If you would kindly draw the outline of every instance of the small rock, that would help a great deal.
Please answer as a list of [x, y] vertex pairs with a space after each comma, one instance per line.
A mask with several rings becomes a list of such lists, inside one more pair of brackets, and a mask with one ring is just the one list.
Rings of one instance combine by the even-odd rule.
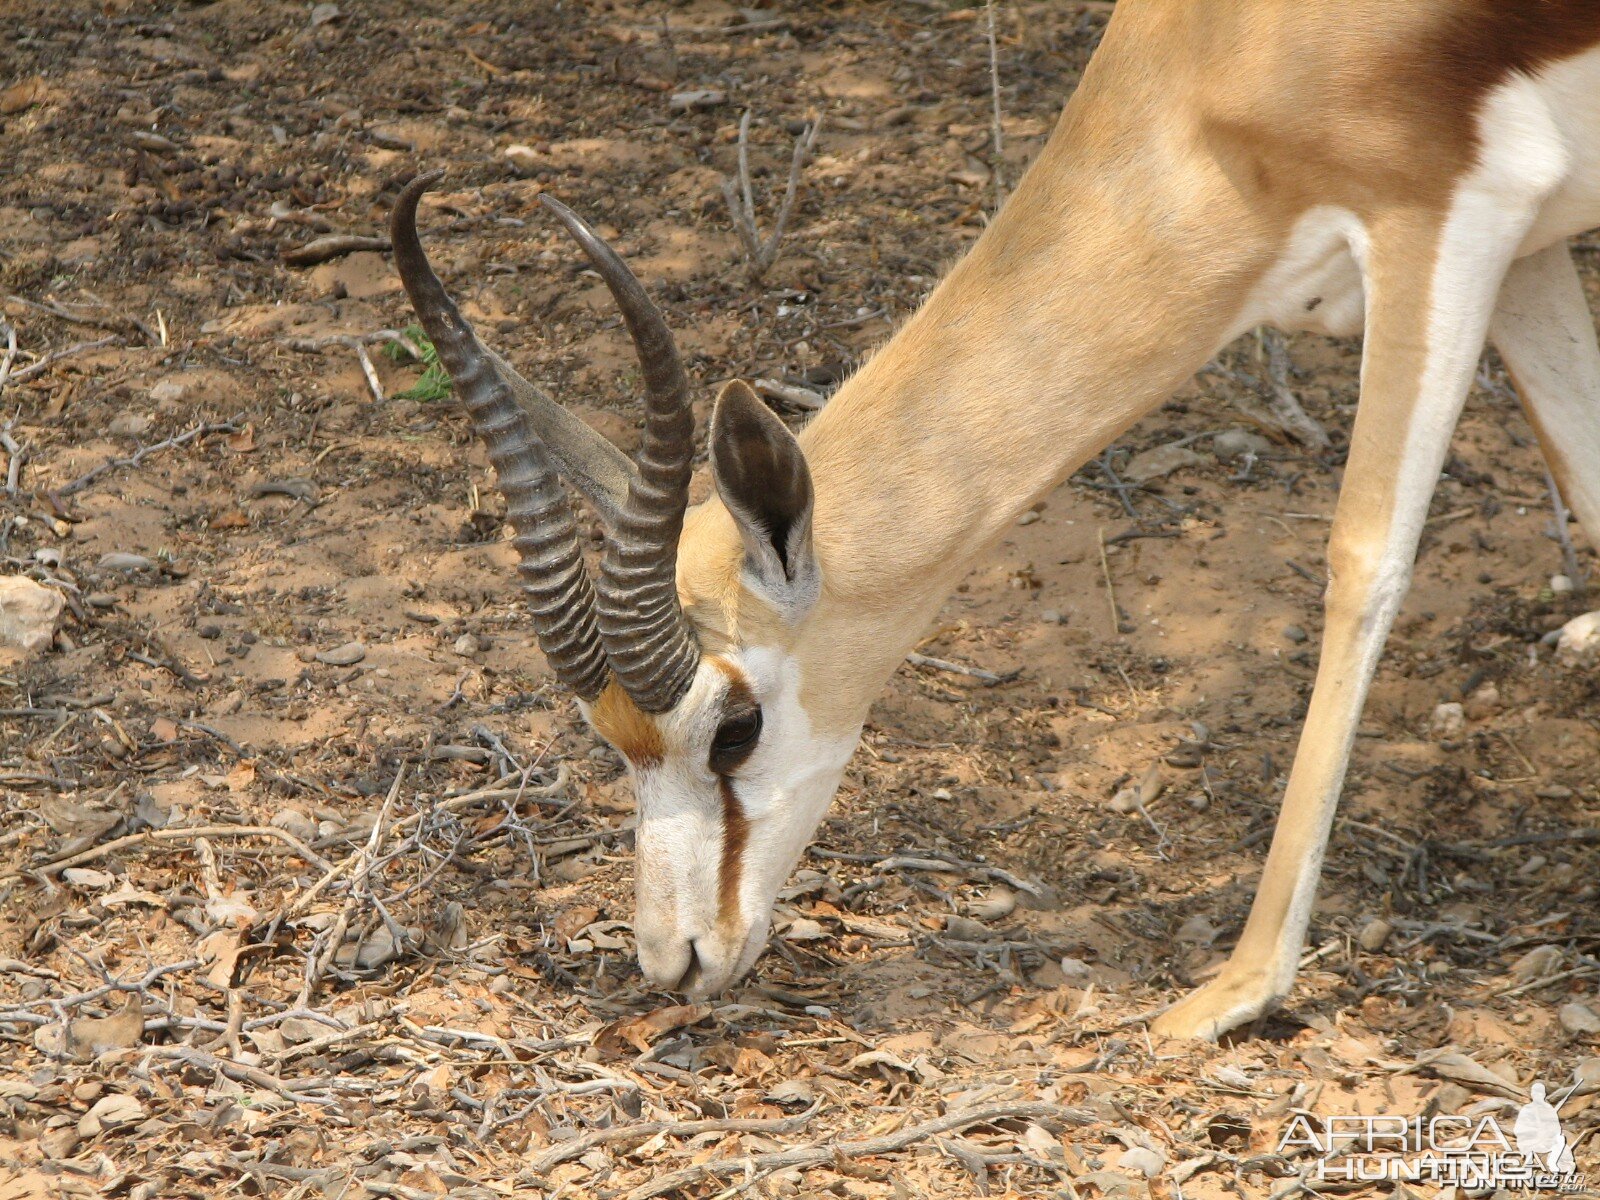
[[1182, 943], [1199, 946], [1208, 946], [1214, 942], [1220, 931], [1205, 915], [1196, 914], [1184, 922], [1176, 932], [1176, 940]]
[[1561, 1007], [1558, 1013], [1558, 1018], [1563, 1028], [1572, 1034], [1593, 1034], [1600, 1033], [1600, 1015], [1587, 1005], [1579, 1002], [1571, 1002]]
[[1153, 1178], [1161, 1173], [1165, 1166], [1165, 1157], [1158, 1151], [1144, 1147], [1134, 1147], [1124, 1151], [1116, 1164], [1121, 1169], [1138, 1173], [1148, 1178]]
[[335, 648], [317, 653], [315, 657], [317, 661], [326, 665], [339, 666], [349, 666], [360, 662], [366, 657], [366, 647], [360, 641], [351, 641]]
[[995, 932], [980, 922], [958, 915], [946, 917], [945, 934], [954, 939], [964, 941], [982, 941], [995, 937]]
[[1029, 510], [1020, 516], [1016, 523], [1020, 526], [1025, 526], [1030, 525], [1036, 522], [1040, 519], [1040, 513], [1035, 510]]
[[375, 969], [399, 958], [403, 951], [386, 925], [380, 925], [363, 938], [347, 940], [335, 952], [334, 961], [339, 967], [367, 970]]
[[153, 422], [149, 416], [133, 413], [118, 413], [108, 424], [109, 432], [115, 436], [138, 438], [149, 430]]
[[480, 648], [479, 642], [476, 636], [469, 632], [459, 636], [453, 644], [453, 649], [456, 654], [465, 657], [469, 657], [479, 652]]
[[1498, 712], [1502, 706], [1501, 696], [1496, 685], [1492, 683], [1485, 683], [1474, 691], [1465, 702], [1464, 709], [1466, 716], [1473, 720], [1484, 720]]
[[275, 813], [270, 820], [271, 825], [303, 841], [314, 841], [318, 836], [318, 827], [316, 822], [300, 808], [288, 806]]
[[1139, 807], [1139, 789], [1137, 785], [1130, 784], [1118, 790], [1108, 803], [1114, 812], [1125, 814], [1137, 812]]
[[207, 622], [199, 626], [196, 632], [199, 637], [205, 640], [214, 640], [220, 638], [222, 631], [221, 626], [213, 622]]
[[184, 378], [181, 374], [164, 378], [153, 385], [148, 394], [150, 400], [158, 404], [170, 404], [180, 402], [194, 391], [197, 381]]
[[102, 569], [119, 571], [129, 573], [137, 571], [154, 569], [157, 565], [155, 560], [140, 554], [125, 552], [110, 552], [101, 556], [97, 565]]
[[1551, 577], [1549, 584], [1551, 592], [1557, 596], [1571, 594], [1575, 589], [1574, 581], [1568, 576], [1564, 574], [1556, 574]]
[[296, 1017], [287, 1017], [278, 1023], [277, 1030], [285, 1041], [292, 1044], [300, 1044], [325, 1035], [332, 1031], [331, 1027], [311, 1019]]
[[1560, 629], [1556, 645], [1556, 660], [1564, 666], [1579, 666], [1594, 663], [1600, 656], [1600, 610], [1580, 615], [1565, 623]]
[[1186, 447], [1169, 444], [1146, 451], [1134, 456], [1122, 471], [1122, 476], [1132, 483], [1143, 483], [1169, 475], [1179, 470], [1200, 465], [1203, 461], [1198, 454]]
[[1213, 452], [1219, 460], [1230, 461], [1244, 457], [1249, 454], [1262, 455], [1270, 449], [1270, 442], [1260, 435], [1241, 429], [1228, 429], [1213, 438], [1211, 444]]
[[1080, 959], [1069, 957], [1064, 957], [1059, 964], [1061, 972], [1068, 986], [1081, 988], [1088, 985], [1093, 980], [1093, 971], [1089, 964]]
[[1307, 641], [1309, 636], [1304, 628], [1298, 625], [1289, 625], [1284, 628], [1283, 635], [1287, 641], [1297, 644], [1301, 644]]
[[1044, 624], [1053, 625], [1063, 625], [1067, 623], [1067, 619], [1064, 614], [1058, 610], [1052, 609], [1046, 609], [1040, 615], [1040, 619]]
[[40, 651], [48, 647], [53, 639], [57, 622], [64, 603], [61, 594], [21, 575], [0, 576], [0, 650], [19, 650], [26, 655]]
[[1536, 854], [1528, 858], [1518, 869], [1517, 873], [1520, 878], [1527, 878], [1537, 874], [1548, 864], [1548, 859], [1543, 855]]
[[1011, 889], [1004, 887], [997, 887], [986, 896], [968, 903], [965, 907], [966, 914], [980, 921], [991, 922], [1001, 920], [1011, 915], [1017, 909], [1017, 897]]
[[1451, 738], [1459, 735], [1464, 731], [1466, 722], [1464, 707], [1461, 703], [1450, 702], [1437, 705], [1430, 720], [1429, 731], [1436, 736], [1443, 738]]
[[540, 159], [537, 153], [532, 147], [522, 144], [513, 144], [502, 152], [508, 164], [514, 172], [520, 176], [531, 175], [540, 164]]
[[285, 496], [315, 505], [320, 497], [320, 490], [314, 480], [300, 477], [260, 481], [251, 486], [250, 495], [254, 498], [279, 495]]
[[1382, 949], [1392, 934], [1394, 927], [1390, 922], [1381, 918], [1370, 920], [1359, 932], [1357, 940], [1362, 949], [1369, 952], [1375, 952]]
[[312, 7], [310, 17], [310, 24], [313, 28], [336, 21], [342, 16], [341, 12], [337, 5], [330, 3], [319, 3]]

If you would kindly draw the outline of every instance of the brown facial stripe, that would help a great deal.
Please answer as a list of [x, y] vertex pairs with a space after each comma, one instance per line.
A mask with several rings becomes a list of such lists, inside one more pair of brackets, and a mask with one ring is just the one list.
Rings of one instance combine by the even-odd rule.
[[601, 694], [590, 707], [591, 725], [637, 770], [659, 764], [665, 756], [665, 746], [660, 731], [652, 719], [640, 710], [613, 677]]
[[[718, 925], [735, 931], [739, 923], [739, 895], [742, 878], [742, 857], [748, 841], [749, 824], [728, 776], [719, 774], [718, 781], [723, 811], [723, 843], [719, 879], [718, 906]], [[732, 662], [716, 656], [710, 660], [727, 678], [729, 686], [722, 702], [723, 714], [732, 713], [755, 706], [757, 702], [742, 670]]]
[[719, 655], [708, 660], [728, 679], [729, 687], [722, 704], [724, 713], [730, 713], [740, 709], [754, 706], [756, 701], [743, 670], [733, 662]]
[[719, 879], [718, 906], [718, 925], [725, 929], [736, 931], [739, 924], [739, 893], [742, 880], [742, 856], [747, 844], [749, 825], [729, 778], [723, 775], [718, 779], [723, 811], [723, 843]]

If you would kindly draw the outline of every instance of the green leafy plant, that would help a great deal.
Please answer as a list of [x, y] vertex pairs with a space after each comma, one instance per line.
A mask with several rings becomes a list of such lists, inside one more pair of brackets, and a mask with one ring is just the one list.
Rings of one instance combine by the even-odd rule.
[[[398, 393], [396, 397], [427, 402], [442, 401], [451, 395], [452, 386], [449, 374], [439, 361], [437, 350], [420, 326], [414, 324], [406, 327], [403, 333], [408, 342], [416, 347], [424, 367], [423, 373], [412, 387]], [[384, 347], [384, 353], [397, 362], [414, 357], [405, 347], [395, 342], [389, 342]]]

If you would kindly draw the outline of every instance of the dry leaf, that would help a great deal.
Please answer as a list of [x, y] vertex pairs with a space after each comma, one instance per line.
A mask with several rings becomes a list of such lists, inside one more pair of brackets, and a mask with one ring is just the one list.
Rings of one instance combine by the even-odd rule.
[[125, 880], [117, 890], [101, 898], [98, 903], [109, 910], [131, 905], [142, 905], [159, 908], [167, 908], [167, 901], [161, 896], [153, 892], [135, 888]]
[[641, 1016], [621, 1018], [605, 1026], [596, 1034], [594, 1044], [602, 1053], [614, 1056], [626, 1055], [630, 1046], [640, 1053], [646, 1053], [653, 1042], [672, 1030], [694, 1025], [710, 1014], [710, 1005], [677, 1005], [662, 1008]]
[[253, 762], [244, 761], [237, 764], [228, 774], [225, 781], [229, 791], [234, 792], [245, 791], [254, 784], [256, 776], [256, 770]]
[[235, 929], [220, 929], [201, 940], [197, 947], [198, 957], [210, 963], [204, 978], [216, 987], [226, 989], [232, 986], [241, 949], [239, 931]]
[[559, 914], [552, 923], [552, 928], [556, 935], [564, 942], [570, 941], [583, 929], [596, 921], [599, 915], [598, 908], [586, 905], [580, 905], [566, 910]]
[[78, 1130], [80, 1136], [87, 1138], [95, 1137], [105, 1129], [142, 1121], [147, 1114], [143, 1104], [135, 1097], [123, 1094], [110, 1094], [99, 1099], [79, 1121]]
[[162, 716], [151, 723], [151, 734], [162, 742], [169, 743], [174, 742], [179, 735], [179, 728], [175, 722], [168, 718]]
[[248, 453], [256, 450], [254, 424], [247, 424], [241, 429], [228, 435], [225, 440], [229, 449], [239, 453]]
[[1553, 945], [1542, 945], [1529, 950], [1516, 961], [1510, 969], [1511, 978], [1518, 982], [1527, 982], [1553, 974], [1561, 966], [1564, 956], [1560, 948]]
[[1518, 1089], [1465, 1054], [1451, 1051], [1431, 1058], [1421, 1064], [1424, 1070], [1478, 1091], [1487, 1091], [1515, 1098], [1519, 1095]]
[[20, 112], [42, 101], [46, 95], [46, 86], [42, 77], [37, 75], [13, 85], [0, 92], [0, 114], [8, 115]]
[[74, 887], [88, 889], [109, 888], [117, 882], [116, 877], [106, 872], [91, 868], [67, 868], [60, 873], [64, 882]]
[[144, 1022], [141, 999], [137, 996], [130, 996], [121, 1012], [105, 1018], [80, 1020], [70, 1023], [68, 1031], [68, 1048], [76, 1056], [86, 1054], [91, 1058], [112, 1049], [126, 1048], [139, 1044], [142, 1037]]
[[239, 509], [235, 508], [222, 512], [210, 521], [210, 528], [214, 530], [224, 530], [248, 528], [250, 523], [246, 514]]

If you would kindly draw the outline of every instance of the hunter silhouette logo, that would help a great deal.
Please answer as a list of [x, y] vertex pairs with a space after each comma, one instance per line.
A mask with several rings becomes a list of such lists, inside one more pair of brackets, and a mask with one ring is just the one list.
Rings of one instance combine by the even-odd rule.
[[1571, 1192], [1585, 1188], [1587, 1178], [1576, 1170], [1572, 1146], [1562, 1128], [1559, 1109], [1576, 1084], [1552, 1102], [1543, 1083], [1532, 1084], [1529, 1101], [1518, 1108], [1508, 1135], [1496, 1113], [1423, 1117], [1342, 1115], [1319, 1118], [1298, 1113], [1285, 1129], [1279, 1144], [1279, 1153], [1309, 1150], [1321, 1156], [1315, 1177], [1327, 1181], [1371, 1183], [1419, 1183], [1475, 1189]]
[[1546, 1091], [1544, 1083], [1534, 1083], [1530, 1091], [1531, 1101], [1522, 1107], [1517, 1116], [1513, 1129], [1518, 1151], [1530, 1159], [1542, 1163], [1548, 1172], [1570, 1173], [1575, 1169], [1570, 1147], [1561, 1127], [1558, 1110], [1546, 1100]]

